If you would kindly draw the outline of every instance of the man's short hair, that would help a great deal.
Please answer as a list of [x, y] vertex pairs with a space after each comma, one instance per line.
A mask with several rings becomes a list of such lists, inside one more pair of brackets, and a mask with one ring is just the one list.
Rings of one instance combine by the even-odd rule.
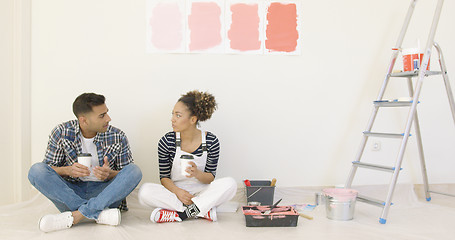
[[83, 93], [77, 97], [73, 103], [73, 113], [74, 113], [76, 117], [78, 117], [82, 114], [91, 112], [93, 110], [92, 107], [101, 105], [105, 103], [105, 97], [102, 95], [97, 94], [93, 93]]

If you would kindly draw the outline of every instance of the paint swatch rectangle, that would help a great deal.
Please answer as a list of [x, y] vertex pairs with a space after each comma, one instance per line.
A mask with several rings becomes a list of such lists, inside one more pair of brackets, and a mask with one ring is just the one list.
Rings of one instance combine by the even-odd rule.
[[147, 51], [150, 52], [177, 53], [185, 52], [186, 40], [185, 41], [186, 32], [185, 9], [185, 1], [177, 0], [156, 0], [150, 1], [150, 0], [146, 2], [147, 16]]
[[233, 0], [229, 1], [226, 1], [226, 24], [227, 28], [226, 37], [226, 51], [230, 53], [249, 54], [263, 54], [263, 49], [264, 33], [263, 29], [264, 23], [264, 14], [265, 5], [264, 1], [256, 0], [246, 0], [242, 1], [238, 0]]
[[301, 24], [299, 20], [299, 12], [300, 4], [297, 2], [285, 2], [281, 1], [279, 2], [271, 2], [267, 9], [267, 17], [266, 36], [265, 45], [266, 53], [277, 54], [290, 54], [295, 55], [300, 54], [301, 30], [300, 32]]
[[197, 53], [225, 53], [224, 44], [224, 1], [220, 0], [189, 0], [187, 7], [187, 48], [188, 52]]

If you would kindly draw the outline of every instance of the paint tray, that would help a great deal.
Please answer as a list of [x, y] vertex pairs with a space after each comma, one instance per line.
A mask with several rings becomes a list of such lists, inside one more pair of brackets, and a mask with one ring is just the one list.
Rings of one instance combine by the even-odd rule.
[[260, 202], [262, 206], [263, 205], [271, 205], [273, 204], [274, 196], [275, 186], [269, 186], [271, 185], [271, 181], [267, 180], [250, 180], [251, 186], [246, 186], [246, 192], [247, 202]]
[[299, 215], [297, 211], [291, 206], [278, 206], [272, 210], [271, 214], [263, 214], [267, 210], [272, 206], [243, 206], [243, 212], [245, 216], [246, 223], [246, 227], [296, 227], [297, 225]]

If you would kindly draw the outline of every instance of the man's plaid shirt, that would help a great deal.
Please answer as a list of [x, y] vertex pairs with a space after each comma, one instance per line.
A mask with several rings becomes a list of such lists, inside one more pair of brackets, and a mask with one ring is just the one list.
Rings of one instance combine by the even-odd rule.
[[[72, 120], [59, 125], [52, 130], [43, 162], [51, 166], [59, 167], [70, 166], [77, 161], [77, 155], [82, 153], [82, 142], [80, 136], [80, 131], [79, 122], [76, 120]], [[128, 140], [124, 132], [119, 129], [112, 126], [109, 126], [106, 132], [97, 134], [94, 139], [95, 144], [97, 149], [100, 166], [102, 166], [104, 162], [103, 158], [107, 155], [110, 168], [117, 171], [121, 170], [125, 166], [134, 162], [132, 156]], [[76, 182], [81, 181], [79, 178], [65, 177], [65, 179], [71, 182]], [[122, 210], [127, 210], [126, 205], [126, 200], [118, 207]]]

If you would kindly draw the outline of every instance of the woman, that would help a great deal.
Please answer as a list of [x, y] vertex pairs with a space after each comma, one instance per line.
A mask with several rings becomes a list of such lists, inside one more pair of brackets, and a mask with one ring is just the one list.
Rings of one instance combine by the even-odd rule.
[[[217, 106], [214, 96], [208, 93], [196, 91], [191, 91], [182, 96], [174, 106], [171, 119], [173, 131], [168, 133], [159, 140], [158, 150], [161, 185], [150, 183], [143, 184], [139, 191], [139, 200], [141, 204], [150, 207], [156, 207], [150, 216], [150, 220], [157, 223], [182, 221], [194, 217], [201, 217], [216, 222], [216, 206], [228, 201], [236, 195], [237, 185], [233, 178], [215, 179], [216, 172], [219, 156], [219, 140], [213, 133], [202, 131], [197, 128], [198, 123], [210, 119]], [[182, 170], [182, 162], [189, 158], [188, 164]]]

